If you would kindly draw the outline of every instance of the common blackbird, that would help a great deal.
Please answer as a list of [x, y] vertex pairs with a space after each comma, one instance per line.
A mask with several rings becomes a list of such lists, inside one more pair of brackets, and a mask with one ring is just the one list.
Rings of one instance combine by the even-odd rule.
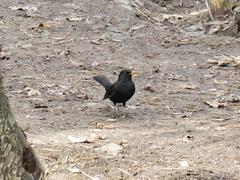
[[134, 95], [135, 91], [135, 86], [133, 81], [132, 80], [132, 76], [135, 75], [135, 72], [131, 70], [126, 69], [121, 71], [116, 82], [112, 84], [106, 77], [102, 76], [94, 76], [93, 79], [100, 83], [105, 88], [106, 92], [104, 96], [103, 100], [109, 98], [116, 106], [116, 103], [122, 103], [124, 107], [125, 106], [127, 101]]

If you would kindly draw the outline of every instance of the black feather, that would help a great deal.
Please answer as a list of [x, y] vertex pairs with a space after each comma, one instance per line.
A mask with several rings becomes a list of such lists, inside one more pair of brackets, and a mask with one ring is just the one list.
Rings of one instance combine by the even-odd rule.
[[103, 76], [95, 76], [92, 78], [101, 84], [101, 85], [105, 87], [106, 92], [103, 99], [105, 99], [109, 98], [114, 104], [115, 105], [117, 103], [122, 103], [124, 107], [126, 103], [134, 94], [135, 90], [135, 86], [132, 80], [132, 75], [130, 70], [124, 70], [120, 72], [120, 73], [117, 81], [113, 84], [105, 77]]
[[92, 78], [101, 84], [101, 85], [105, 87], [106, 90], [112, 86], [112, 84], [106, 77], [102, 76], [95, 76]]

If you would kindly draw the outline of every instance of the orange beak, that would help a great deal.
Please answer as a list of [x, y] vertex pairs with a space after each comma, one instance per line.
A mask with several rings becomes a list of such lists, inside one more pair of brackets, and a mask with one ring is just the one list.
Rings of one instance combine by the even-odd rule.
[[136, 71], [132, 70], [130, 73], [130, 74], [132, 77], [136, 77], [137, 75]]

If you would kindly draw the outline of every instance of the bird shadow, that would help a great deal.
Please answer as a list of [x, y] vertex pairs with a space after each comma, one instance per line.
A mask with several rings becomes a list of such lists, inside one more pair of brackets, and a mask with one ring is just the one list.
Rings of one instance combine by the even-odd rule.
[[118, 106], [113, 106], [107, 105], [106, 107], [100, 110], [103, 115], [104, 116], [109, 118], [120, 119], [130, 119], [134, 117], [134, 114], [133, 113], [128, 111], [129, 109], [124, 108], [126, 107]]

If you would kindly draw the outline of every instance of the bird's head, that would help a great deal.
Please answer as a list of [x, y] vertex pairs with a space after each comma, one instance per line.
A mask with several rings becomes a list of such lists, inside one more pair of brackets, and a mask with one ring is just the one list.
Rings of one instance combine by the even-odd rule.
[[124, 69], [126, 70], [122, 70], [119, 75], [119, 79], [118, 77], [119, 80], [124, 79], [131, 80], [133, 75], [134, 77], [136, 74], [136, 72], [132, 70], [128, 69]]

